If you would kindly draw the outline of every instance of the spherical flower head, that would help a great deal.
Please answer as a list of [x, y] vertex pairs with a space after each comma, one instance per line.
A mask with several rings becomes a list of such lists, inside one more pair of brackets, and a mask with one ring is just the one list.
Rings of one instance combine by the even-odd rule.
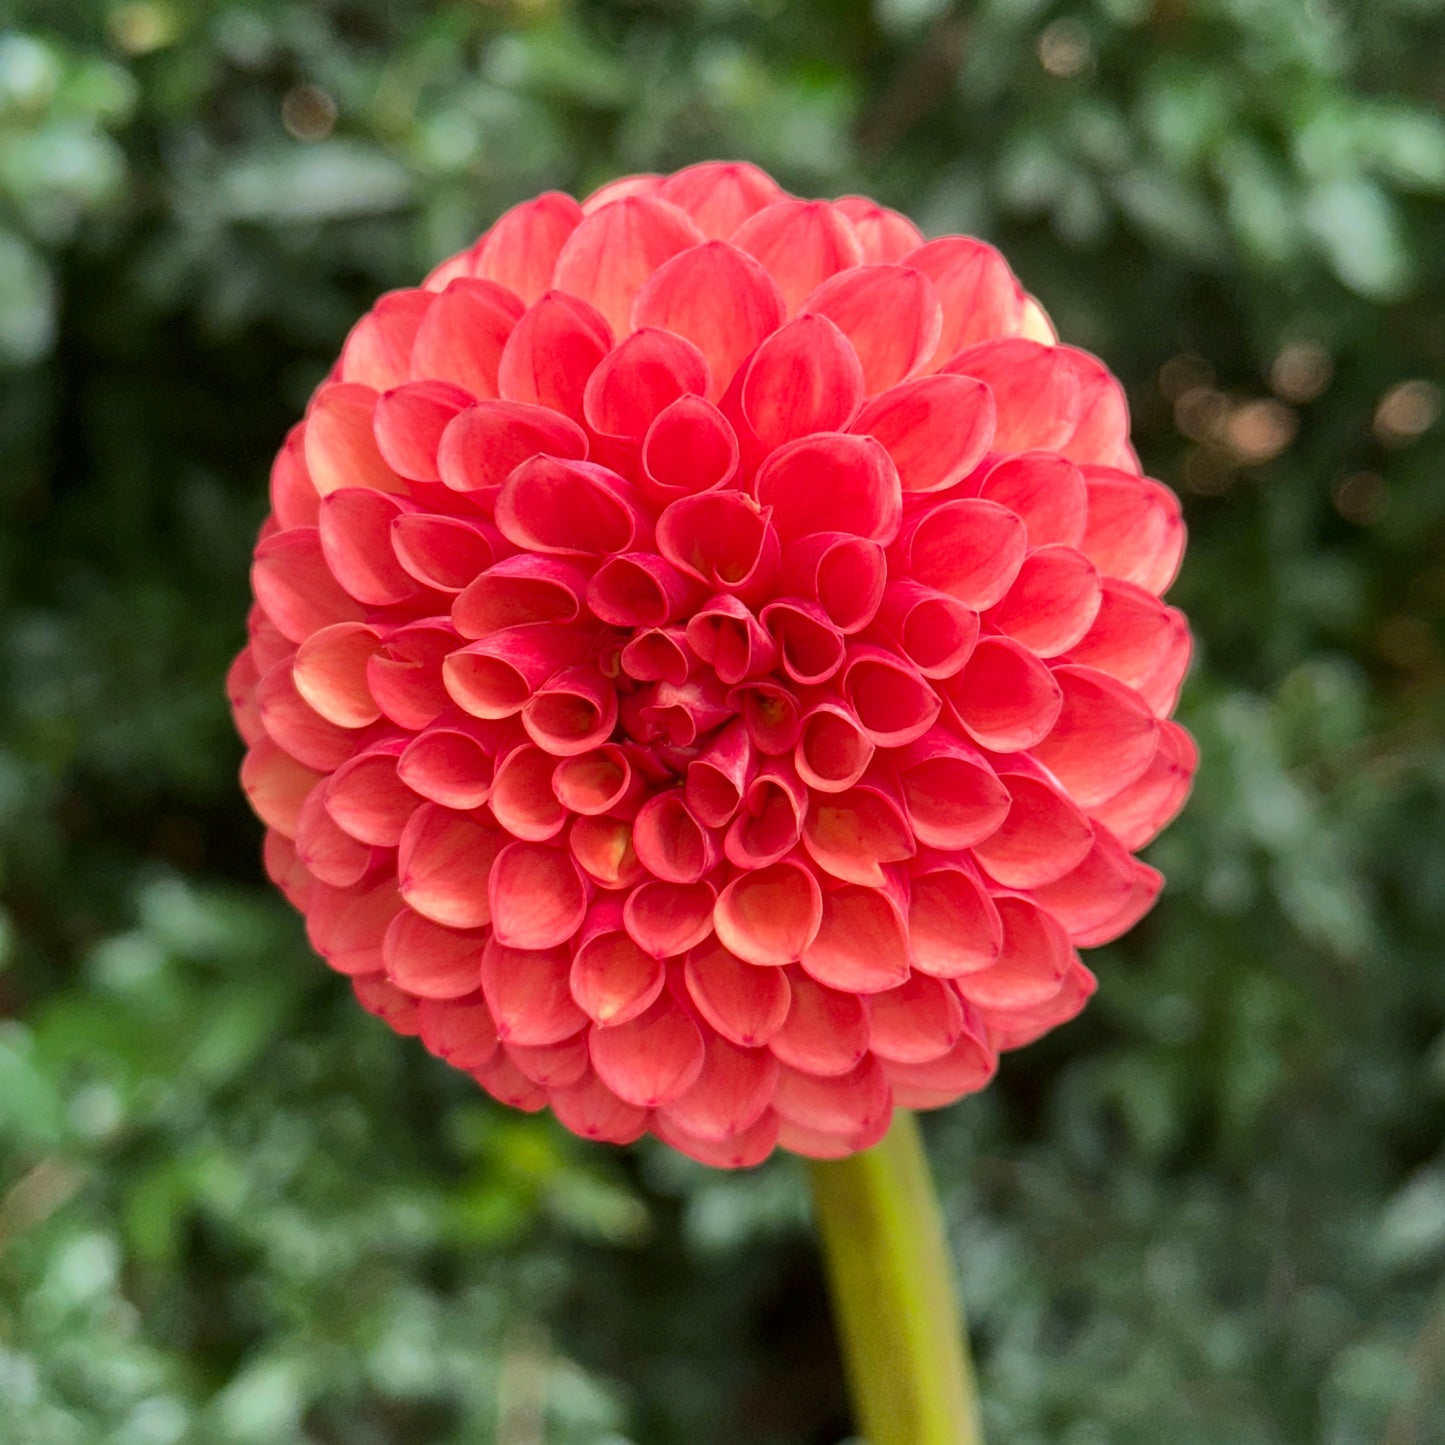
[[305, 917], [310, 941], [370, 1010], [520, 1109], [548, 1108], [579, 1136], [625, 1143], [647, 1132], [714, 1166], [751, 1166], [778, 1148], [840, 1157], [878, 1141], [895, 1106], [934, 1108], [985, 1086], [999, 1057], [1077, 1014], [1096, 985], [1075, 950], [1114, 939], [1148, 910], [1162, 879], [1133, 856], [1183, 804], [1197, 753], [1170, 716], [1190, 653], [1185, 619], [1159, 600], [1180, 562], [1184, 532], [1174, 495], [1139, 472], [1121, 388], [1096, 358], [1062, 344], [994, 248], [966, 237], [925, 240], [905, 217], [862, 199], [802, 201], [751, 166], [732, 162], [616, 181], [581, 204], [554, 192], [517, 207], [415, 289], [385, 294], [361, 321], [276, 459], [253, 574], [256, 605], [229, 683], [270, 874]]

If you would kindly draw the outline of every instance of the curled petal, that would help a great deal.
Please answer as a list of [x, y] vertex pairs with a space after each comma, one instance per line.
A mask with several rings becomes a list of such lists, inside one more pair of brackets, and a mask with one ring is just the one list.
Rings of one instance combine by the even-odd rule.
[[360, 622], [334, 623], [311, 634], [298, 649], [291, 669], [298, 694], [327, 721], [344, 728], [362, 728], [375, 721], [381, 714], [366, 685], [366, 665], [381, 641], [376, 629]]
[[685, 795], [689, 811], [706, 827], [717, 829], [726, 827], [740, 807], [757, 765], [756, 753], [745, 725], [741, 721], [730, 724], [712, 738], [703, 752], [689, 763], [686, 776]]
[[603, 562], [587, 585], [586, 604], [597, 618], [614, 626], [629, 628], [658, 628], [692, 610], [701, 594], [696, 583], [663, 558], [648, 552], [615, 554]]
[[1111, 941], [1133, 926], [1151, 907], [1163, 885], [1162, 874], [1133, 858], [1106, 828], [1098, 828], [1090, 851], [1076, 868], [1054, 882], [1034, 890], [1035, 899], [1061, 923], [1076, 947], [1093, 947]]
[[981, 754], [964, 741], [943, 730], [933, 730], [910, 745], [896, 757], [897, 774], [910, 825], [920, 843], [949, 852], [974, 847], [995, 833], [1010, 810], [1010, 794]]
[[1197, 748], [1188, 733], [1176, 724], [1165, 721], [1161, 726], [1157, 751], [1142, 775], [1118, 793], [1090, 810], [1092, 816], [1107, 826], [1127, 848], [1137, 849], [1152, 839], [1176, 814], [1187, 798], [1198, 762]]
[[975, 377], [989, 386], [996, 404], [995, 449], [1004, 452], [1058, 449], [1073, 433], [1083, 410], [1081, 390], [1075, 370], [1058, 356], [1057, 348], [1021, 338], [986, 341], [965, 349], [946, 364], [944, 372]]
[[322, 777], [321, 772], [306, 767], [267, 737], [263, 737], [248, 750], [241, 769], [242, 787], [254, 811], [268, 827], [288, 838], [294, 838], [301, 809], [308, 795]]
[[1053, 728], [1062, 707], [1062, 691], [1052, 672], [1029, 650], [1011, 639], [999, 637], [982, 637], [956, 680], [943, 685], [953, 710], [967, 734], [981, 746], [999, 752], [1014, 752], [1033, 746]]
[[912, 578], [923, 585], [948, 594], [978, 612], [1001, 600], [1017, 576], [1026, 555], [1026, 532], [1018, 516], [995, 503], [979, 499], [967, 498], [944, 501], [912, 517], [898, 540]]
[[857, 235], [865, 264], [896, 263], [923, 244], [923, 237], [915, 225], [901, 214], [861, 196], [845, 196], [833, 202], [834, 208], [848, 219]]
[[354, 975], [382, 972], [382, 943], [391, 920], [402, 906], [394, 881], [387, 876], [341, 889], [318, 881], [313, 884], [307, 900], [306, 931], [313, 948], [338, 972]]
[[842, 634], [858, 633], [872, 621], [880, 605], [887, 580], [887, 564], [884, 548], [876, 541], [842, 532], [817, 532], [799, 538], [786, 549], [782, 559], [781, 580], [783, 587], [805, 600], [817, 603], [833, 626]]
[[880, 630], [894, 640], [902, 656], [925, 678], [939, 679], [954, 676], [966, 662], [979, 638], [979, 615], [951, 595], [902, 579], [889, 582], [876, 619]]
[[726, 391], [742, 362], [783, 322], [785, 311], [780, 293], [766, 270], [754, 258], [721, 241], [712, 241], [682, 252], [663, 264], [643, 286], [633, 304], [631, 323], [635, 328], [652, 327], [663, 329], [692, 343], [707, 361], [711, 382], [707, 395], [714, 402]]
[[562, 669], [535, 691], [522, 709], [521, 722], [529, 736], [552, 757], [568, 757], [587, 752], [600, 745], [611, 735], [618, 716], [617, 696], [612, 684], [589, 664]]
[[549, 192], [511, 209], [499, 218], [475, 249], [472, 268], [473, 274], [509, 290], [530, 306], [549, 288], [557, 258], [565, 242], [582, 220], [582, 208], [569, 196], [559, 192]]
[[730, 826], [723, 842], [724, 855], [739, 869], [757, 869], [779, 861], [794, 849], [799, 841], [803, 819], [808, 807], [808, 789], [786, 763], [780, 760], [770, 760], [754, 776], [745, 793], [741, 810]]
[[852, 709], [841, 700], [822, 700], [804, 717], [793, 757], [793, 763], [799, 777], [809, 788], [820, 792], [835, 793], [846, 791], [862, 778], [873, 758], [877, 744], [864, 729]]
[[539, 456], [520, 464], [504, 483], [496, 503], [496, 524], [506, 538], [524, 551], [579, 556], [603, 556], [627, 551], [646, 530], [646, 521], [629, 486], [619, 475], [593, 463]]
[[450, 653], [443, 662], [442, 675], [448, 695], [466, 712], [483, 719], [503, 718], [521, 712], [535, 693], [554, 673], [584, 659], [592, 640], [582, 629], [536, 623], [502, 629]]
[[721, 682], [730, 685], [770, 672], [777, 661], [777, 651], [767, 629], [737, 597], [724, 593], [715, 597], [693, 614], [684, 632], [694, 654], [713, 669]]
[[424, 587], [447, 594], [459, 594], [509, 549], [499, 533], [484, 523], [428, 513], [414, 512], [398, 514], [391, 522], [391, 541], [394, 553], [403, 570]]
[[1016, 334], [1024, 310], [1024, 294], [1006, 261], [993, 247], [971, 238], [952, 236], [929, 242], [899, 258], [901, 263], [926, 275], [932, 282], [943, 307], [943, 320], [939, 339], [928, 369], [935, 370], [966, 347], [996, 337]]
[[393, 630], [367, 664], [367, 686], [385, 716], [399, 726], [415, 731], [427, 726], [451, 703], [443, 683], [443, 661], [460, 640], [446, 622], [423, 621]]
[[485, 1003], [478, 1000], [464, 1003], [423, 1002], [418, 1011], [419, 1035], [428, 1050], [458, 1068], [470, 1070], [484, 1066], [496, 1053], [498, 1042], [495, 1023]]
[[783, 1120], [809, 1132], [804, 1138], [780, 1134], [780, 1141], [799, 1152], [828, 1157], [830, 1145], [841, 1153], [851, 1153], [881, 1138], [891, 1118], [891, 1097], [883, 1067], [869, 1054], [849, 1074], [820, 1077], [786, 1067], [780, 1068], [773, 1106]]
[[379, 394], [371, 387], [349, 382], [335, 382], [322, 386], [312, 400], [306, 416], [303, 447], [305, 464], [317, 493], [323, 497], [342, 487], [360, 487], [386, 492], [403, 492], [407, 485], [384, 460], [375, 440], [374, 419]]
[[445, 928], [406, 908], [395, 915], [382, 942], [382, 955], [388, 978], [408, 992], [422, 998], [455, 999], [475, 993], [481, 984], [481, 963], [486, 934], [480, 930], [463, 932]]
[[253, 590], [268, 619], [285, 638], [294, 643], [304, 642], [312, 633], [337, 622], [363, 620], [365, 609], [342, 588], [328, 568], [317, 529], [299, 528], [271, 535], [258, 545], [251, 572]]
[[326, 720], [307, 703], [296, 688], [290, 662], [282, 660], [260, 680], [256, 692], [260, 721], [270, 737], [305, 766], [323, 771], [335, 769], [350, 756], [356, 745], [355, 734]]
[[954, 978], [989, 967], [997, 961], [1002, 951], [1003, 927], [997, 908], [975, 873], [961, 864], [944, 862], [925, 869], [915, 869], [910, 878], [909, 933], [914, 965], [919, 972], [939, 978]]
[[792, 691], [772, 682], [758, 681], [734, 688], [727, 698], [730, 707], [741, 714], [750, 739], [758, 751], [769, 756], [780, 756], [793, 752], [802, 727], [801, 707]]
[[455, 384], [477, 401], [497, 397], [499, 362], [507, 340], [525, 310], [524, 302], [514, 293], [490, 280], [466, 278], [452, 280], [437, 298], [418, 329], [410, 360], [410, 374], [417, 379], [432, 379]]
[[480, 807], [489, 799], [494, 775], [494, 752], [481, 728], [470, 718], [445, 726], [438, 723], [410, 740], [397, 763], [397, 776], [412, 790], [428, 800], [448, 808], [467, 811]]
[[938, 296], [928, 278], [919, 271], [899, 265], [864, 265], [831, 277], [810, 294], [801, 306], [802, 313], [827, 316], [847, 337], [862, 366], [866, 394], [875, 395], [913, 375], [933, 355], [941, 334], [943, 315]]
[[490, 505], [509, 475], [523, 462], [543, 454], [567, 461], [584, 459], [589, 451], [586, 436], [576, 422], [548, 408], [509, 400], [486, 400], [457, 414], [448, 424], [439, 440], [437, 464], [440, 479], [448, 488]]
[[772, 454], [756, 476], [755, 493], [761, 505], [772, 508], [772, 522], [785, 543], [815, 532], [841, 531], [887, 544], [897, 535], [902, 517], [902, 495], [896, 471], [887, 453], [874, 439], [839, 433], [823, 433], [790, 443]]
[[803, 833], [804, 848], [816, 864], [835, 879], [881, 889], [890, 882], [883, 865], [907, 861], [916, 851], [914, 837], [900, 802], [878, 782], [865, 782], [843, 792], [813, 796]]
[[687, 167], [664, 179], [657, 189], [656, 196], [684, 210], [704, 235], [711, 239], [725, 239], [753, 214], [783, 198], [784, 193], [774, 180], [748, 162], [706, 162]]
[[343, 346], [339, 366], [341, 379], [347, 383], [356, 383], [381, 392], [408, 380], [408, 364], [417, 330], [437, 298], [433, 293], [423, 289], [393, 291], [382, 296], [353, 328]]
[[818, 685], [833, 677], [843, 665], [847, 654], [847, 647], [842, 634], [819, 605], [797, 598], [776, 600], [763, 607], [760, 620], [776, 645], [772, 653], [792, 682], [805, 686]]
[[1069, 665], [1055, 669], [1055, 677], [1062, 689], [1062, 708], [1050, 735], [1033, 746], [1034, 756], [1055, 775], [1081, 807], [1089, 808], [1107, 800], [1141, 775], [1150, 764], [1157, 749], [1159, 722], [1137, 693], [1106, 674], [1087, 667]]
[[448, 423], [475, 400], [470, 393], [445, 381], [426, 380], [406, 383], [383, 393], [376, 403], [373, 422], [375, 438], [383, 459], [398, 475], [413, 481], [434, 482], [439, 479], [437, 456], [440, 439]]
[[627, 806], [627, 801], [640, 789], [640, 779], [636, 779], [626, 752], [615, 744], [605, 743], [598, 748], [565, 757], [556, 763], [550, 784], [557, 799], [567, 811], [591, 816], [615, 812]]
[[674, 687], [679, 687], [687, 681], [691, 670], [692, 654], [686, 645], [685, 630], [679, 627], [645, 629], [636, 633], [627, 643], [620, 654], [619, 665], [628, 677], [641, 682], [663, 681]]
[[678, 499], [665, 509], [655, 524], [660, 553], [685, 573], [696, 578], [715, 591], [735, 593], [747, 601], [762, 594], [776, 574], [781, 553], [778, 536], [766, 511], [744, 494], [734, 491], [714, 491]]
[[688, 809], [681, 788], [653, 795], [640, 809], [634, 824], [633, 843], [638, 859], [649, 872], [668, 883], [694, 884], [717, 865], [720, 855], [719, 841], [713, 831], [702, 826]]
[[1029, 452], [1005, 458], [994, 465], [979, 482], [978, 496], [1013, 512], [1025, 523], [1028, 545], [1034, 548], [1054, 544], [1077, 547], [1084, 536], [1089, 508], [1088, 495], [1082, 471], [1069, 460], [1049, 452]]
[[1041, 777], [1012, 772], [1002, 774], [999, 781], [1007, 788], [1010, 801], [1006, 817], [990, 836], [973, 845], [974, 856], [995, 880], [1009, 888], [1033, 888], [1061, 877], [1079, 864], [1093, 845], [1093, 830], [1084, 814], [1056, 787]]
[[592, 882], [606, 889], [630, 889], [646, 878], [647, 872], [636, 856], [632, 841], [633, 827], [631, 822], [608, 816], [581, 816], [575, 820], [568, 835], [568, 846], [575, 860]]
[[822, 917], [822, 893], [812, 871], [798, 861], [786, 860], [735, 877], [720, 893], [714, 911], [714, 928], [722, 946], [747, 963], [777, 966], [797, 961], [816, 938]]
[[559, 1043], [577, 1033], [588, 1022], [585, 1015], [573, 999], [569, 984], [571, 961], [567, 951], [556, 947], [529, 949], [503, 945], [495, 936], [487, 940], [480, 961], [480, 987], [496, 1024], [498, 1036], [503, 1042], [536, 1047]]
[[624, 336], [628, 331], [633, 300], [649, 278], [666, 260], [706, 240], [684, 211], [663, 201], [632, 194], [605, 205], [587, 215], [561, 248], [553, 273], [552, 286], [593, 305], [610, 325], [615, 335]]
[[892, 989], [866, 996], [870, 1050], [886, 1062], [923, 1063], [948, 1055], [965, 1027], [965, 1013], [955, 990], [947, 984], [923, 974], [915, 974]]
[[986, 614], [990, 626], [1024, 644], [1040, 657], [1054, 657], [1071, 649], [1085, 635], [1097, 614], [1101, 599], [1100, 579], [1092, 562], [1072, 548], [1054, 545], [1038, 548], [1028, 554], [1007, 595]]
[[658, 1108], [674, 1102], [686, 1094], [702, 1073], [705, 1055], [702, 1036], [692, 1018], [665, 992], [646, 1012], [628, 1022], [592, 1031], [589, 1042], [592, 1064], [599, 1078], [623, 1100], [643, 1108]]
[[590, 1071], [577, 1084], [553, 1092], [549, 1102], [558, 1119], [571, 1131], [585, 1138], [617, 1144], [630, 1144], [643, 1134], [649, 1119], [649, 1111], [623, 1101]]
[[640, 328], [608, 354], [591, 374], [584, 392], [583, 413], [587, 425], [594, 434], [622, 441], [640, 442], [659, 413], [683, 396], [705, 397], [710, 381], [707, 363], [700, 351], [688, 341], [663, 329]]
[[[750, 358], [735, 396], [741, 419], [761, 457], [790, 441], [815, 433], [840, 431], [855, 417], [865, 394], [865, 376], [857, 356], [844, 333], [827, 317], [809, 314], [798, 317], [766, 338]], [[735, 403], [732, 394], [723, 403], [725, 411]]]
[[960, 976], [955, 985], [966, 1000], [988, 1009], [1032, 1008], [1056, 995], [1075, 956], [1063, 928], [1045, 909], [1025, 898], [1009, 895], [995, 900], [1003, 928], [1003, 946], [998, 960], [989, 967]]
[[684, 983], [689, 997], [708, 1024], [729, 1041], [741, 1047], [757, 1047], [768, 1043], [782, 1026], [789, 1011], [791, 988], [783, 968], [757, 967], [734, 956], [714, 937], [689, 951], [684, 968]]
[[391, 527], [405, 507], [396, 498], [379, 491], [347, 487], [328, 493], [321, 504], [318, 526], [321, 546], [331, 572], [346, 591], [360, 602], [374, 606], [394, 604], [415, 596], [419, 589], [416, 580], [400, 565], [391, 544]]
[[571, 996], [595, 1024], [609, 1026], [624, 1023], [644, 1013], [662, 992], [666, 974], [660, 959], [643, 950], [622, 927], [622, 909], [613, 902], [596, 907], [582, 930], [570, 970]]
[[942, 707], [941, 700], [921, 674], [904, 659], [872, 644], [853, 644], [840, 678], [841, 688], [861, 727], [880, 747], [900, 747], [920, 737], [932, 727]]
[[790, 314], [825, 278], [862, 262], [862, 248], [849, 221], [826, 202], [785, 198], [752, 215], [731, 237], [732, 244], [757, 258], [773, 277]]
[[850, 1072], [864, 1058], [869, 1046], [867, 1015], [861, 999], [851, 991], [842, 991], [820, 984], [798, 969], [789, 970], [791, 1000], [785, 1021], [767, 1046], [778, 1061], [801, 1072], [823, 1076], [841, 1075]]
[[740, 460], [737, 436], [723, 414], [707, 400], [686, 393], [661, 410], [652, 421], [643, 438], [640, 462], [640, 488], [655, 503], [663, 506], [677, 498], [722, 487], [735, 476]]
[[722, 724], [731, 716], [732, 710], [721, 684], [714, 678], [705, 675], [680, 685], [662, 682], [653, 689], [652, 699], [638, 710], [639, 723], [655, 738], [665, 738], [677, 747], [687, 748]]
[[415, 809], [400, 839], [397, 872], [402, 897], [416, 912], [438, 924], [457, 929], [482, 928], [491, 920], [487, 880], [494, 860], [505, 838], [483, 814], [460, 813], [429, 803]]
[[452, 606], [452, 621], [461, 637], [480, 640], [502, 630], [530, 624], [569, 624], [580, 618], [588, 579], [586, 571], [576, 562], [521, 552], [495, 564], [464, 589]]
[[577, 932], [586, 910], [588, 888], [569, 853], [540, 843], [514, 842], [499, 851], [493, 861], [487, 881], [491, 915], [496, 941], [520, 949], [550, 949], [567, 941]]
[[388, 848], [397, 846], [409, 819], [422, 800], [399, 776], [399, 754], [393, 746], [358, 754], [331, 775], [325, 796], [327, 809], [335, 823], [353, 838], [370, 846]]
[[[949, 1050], [940, 1057], [922, 1062], [885, 1061], [883, 1065], [896, 1106], [923, 1109], [949, 1104], [966, 1094], [977, 1092], [989, 1083], [997, 1070], [997, 1056], [981, 1024], [975, 1023], [973, 1027], [965, 1027]], [[969, 1017], [976, 1020], [979, 1012], [970, 1010]]]
[[1178, 500], [1163, 484], [1109, 468], [1092, 466], [1083, 468], [1088, 494], [1088, 523], [1080, 548], [1104, 575], [1135, 584], [1156, 595], [1164, 593], [1176, 574], [1186, 537]]
[[889, 874], [882, 889], [848, 885], [824, 894], [822, 923], [814, 941], [802, 955], [802, 967], [816, 980], [852, 994], [873, 993], [896, 987], [908, 978], [910, 968], [907, 923], [907, 888], [898, 875]]
[[498, 760], [489, 800], [491, 812], [502, 828], [514, 837], [535, 842], [544, 842], [556, 836], [567, 822], [567, 811], [557, 799], [551, 785], [556, 759], [541, 748], [524, 744], [511, 750]]
[[551, 408], [579, 422], [582, 417], [583, 397], [588, 378], [612, 345], [612, 333], [606, 319], [584, 301], [559, 290], [548, 291], [521, 317], [507, 339], [498, 363], [498, 391], [502, 399]]
[[662, 1108], [668, 1123], [701, 1140], [725, 1141], [746, 1132], [763, 1116], [771, 1101], [777, 1077], [777, 1064], [772, 1055], [763, 1050], [743, 1049], [715, 1035], [706, 1041], [703, 1067], [690, 1089]]
[[954, 375], [936, 375], [904, 381], [872, 397], [849, 426], [850, 431], [875, 437], [890, 455], [905, 493], [934, 493], [958, 484], [982, 461], [994, 436], [995, 406], [990, 388], [974, 378]]
[[1097, 978], [1075, 957], [1058, 992], [1040, 1004], [1027, 1007], [996, 1010], [981, 1007], [977, 1012], [985, 1025], [992, 1045], [999, 1050], [1022, 1047], [1079, 1014], [1097, 988]]

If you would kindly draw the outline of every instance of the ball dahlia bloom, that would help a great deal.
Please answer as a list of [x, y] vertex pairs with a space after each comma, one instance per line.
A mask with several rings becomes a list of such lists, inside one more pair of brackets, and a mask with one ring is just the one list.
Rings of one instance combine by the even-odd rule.
[[578, 1135], [624, 1143], [646, 1132], [715, 1166], [754, 1165], [776, 1147], [840, 1157], [880, 1139], [894, 1106], [935, 1107], [983, 1087], [999, 1057], [1077, 1014], [1096, 985], [1075, 950], [1113, 939], [1150, 907], [1162, 879], [1133, 856], [1181, 806], [1197, 757], [1187, 734], [1169, 720], [1191, 648], [1184, 617], [1158, 600], [1178, 567], [1184, 533], [1175, 497], [1139, 472], [1121, 388], [1098, 359], [1062, 344], [994, 248], [957, 235], [926, 242], [908, 220], [865, 199], [799, 200], [745, 163], [618, 180], [582, 203], [554, 192], [517, 207], [415, 289], [387, 293], [359, 323], [277, 457], [253, 570], [255, 609], [229, 684], [270, 874], [305, 917], [310, 941], [369, 1009], [519, 1109], [549, 1108]]

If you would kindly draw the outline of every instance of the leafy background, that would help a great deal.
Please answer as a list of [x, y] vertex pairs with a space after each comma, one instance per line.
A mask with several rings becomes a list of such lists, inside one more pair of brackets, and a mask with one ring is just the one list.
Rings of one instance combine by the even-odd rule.
[[1185, 497], [1193, 546], [1175, 596], [1195, 620], [1200, 652], [1182, 708], [1206, 759], [1191, 810], [1152, 852], [1171, 886], [1149, 921], [1095, 959], [1105, 987], [1083, 1020], [1007, 1062], [997, 1086], [927, 1123], [968, 1301], [993, 1439], [1013, 1445], [1424, 1445], [1445, 1440], [1445, 629], [1445, 498], [1439, 377], [1445, 373], [1445, 32], [1439, 0], [976, 0], [482, 0], [446, 5], [404, 0], [61, 0], [0, 7], [0, 1436], [19, 1445], [836, 1443], [850, 1428], [798, 1166], [782, 1159], [749, 1176], [713, 1175], [656, 1149], [589, 1149], [544, 1119], [510, 1115], [359, 1010], [258, 875], [258, 830], [240, 801], [220, 678], [242, 635], [246, 565], [270, 454], [360, 309], [470, 239], [500, 209], [548, 185], [583, 192], [616, 173], [739, 154], [805, 194], [874, 193], [926, 225], [995, 239], [1072, 339], [1106, 356], [1128, 385], [1145, 463]]

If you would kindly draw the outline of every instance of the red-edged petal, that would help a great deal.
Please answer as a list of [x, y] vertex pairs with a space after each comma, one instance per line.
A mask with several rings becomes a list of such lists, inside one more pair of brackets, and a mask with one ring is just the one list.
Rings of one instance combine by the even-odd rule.
[[375, 721], [381, 714], [366, 685], [366, 664], [380, 644], [377, 629], [356, 621], [322, 627], [303, 641], [293, 661], [293, 678], [297, 691], [322, 717], [343, 728], [362, 728]]
[[985, 1024], [993, 1046], [999, 1050], [1015, 1049], [1032, 1042], [1059, 1025], [1077, 1016], [1097, 989], [1097, 980], [1087, 967], [1075, 957], [1058, 992], [1039, 1005], [1006, 1010], [978, 1009], [978, 1015]]
[[734, 722], [718, 733], [688, 766], [685, 788], [685, 794], [689, 810], [703, 825], [712, 828], [723, 828], [730, 822], [742, 803], [743, 797], [757, 765], [756, 753], [744, 723]]
[[657, 958], [680, 956], [704, 942], [711, 933], [716, 891], [710, 883], [680, 884], [650, 880], [629, 893], [623, 911], [623, 922], [628, 934], [643, 950]]
[[491, 812], [504, 830], [515, 837], [534, 842], [544, 842], [556, 836], [567, 822], [567, 812], [555, 796], [551, 785], [556, 759], [538, 747], [523, 744], [512, 749], [498, 760], [489, 798]]
[[779, 1124], [776, 1115], [769, 1109], [747, 1130], [716, 1141], [701, 1138], [678, 1127], [670, 1122], [665, 1112], [660, 1112], [656, 1118], [653, 1131], [660, 1140], [688, 1156], [712, 1168], [740, 1169], [756, 1167], [765, 1161], [778, 1143]]
[[599, 904], [585, 923], [571, 964], [570, 985], [573, 998], [596, 1024], [610, 1026], [623, 1023], [645, 1012], [662, 992], [666, 975], [661, 959], [642, 949], [623, 928], [623, 910], [615, 901]]
[[380, 649], [367, 661], [367, 686], [385, 716], [399, 726], [415, 732], [431, 723], [450, 703], [442, 678], [443, 661], [458, 644], [457, 634], [444, 622], [426, 620], [399, 628], [388, 634]]
[[780, 543], [768, 513], [744, 493], [728, 490], [683, 497], [669, 505], [657, 520], [656, 535], [659, 552], [681, 570], [705, 583], [713, 590], [734, 593], [747, 600], [763, 592], [776, 574], [780, 556]]
[[590, 376], [584, 392], [583, 413], [587, 426], [597, 435], [639, 443], [660, 412], [684, 395], [704, 396], [709, 389], [708, 365], [701, 352], [687, 340], [662, 329], [640, 328], [607, 355]]
[[856, 416], [865, 394], [864, 374], [857, 356], [844, 333], [826, 316], [809, 314], [799, 316], [766, 338], [753, 354], [741, 378], [741, 387], [722, 402], [726, 412], [736, 404], [734, 419], [741, 418], [760, 458], [783, 444], [814, 433], [840, 431]]
[[899, 747], [918, 739], [932, 727], [941, 709], [941, 700], [920, 672], [903, 658], [871, 643], [852, 644], [840, 680], [841, 689], [864, 731], [881, 747]]
[[[966, 1094], [980, 1091], [993, 1077], [997, 1068], [997, 1055], [983, 1034], [983, 1028], [976, 1024], [978, 1034], [966, 1027], [948, 1051], [939, 1058], [915, 1063], [887, 1060], [883, 1064], [896, 1106], [920, 1109], [932, 1108], [951, 1103]], [[971, 1016], [977, 1020], [976, 1010]]]
[[720, 843], [714, 832], [701, 825], [687, 807], [682, 789], [674, 789], [650, 797], [639, 811], [634, 823], [633, 844], [639, 861], [653, 874], [667, 883], [694, 884], [717, 865], [720, 855]]
[[842, 634], [858, 633], [872, 621], [882, 600], [887, 580], [886, 554], [880, 542], [837, 531], [812, 533], [793, 542], [783, 554], [781, 581], [786, 592], [817, 603], [834, 627]]
[[978, 640], [980, 625], [978, 613], [947, 593], [902, 579], [888, 583], [877, 617], [878, 629], [893, 640], [903, 658], [925, 678], [938, 679], [954, 676], [966, 662]]
[[391, 542], [398, 562], [409, 575], [423, 586], [447, 594], [459, 594], [508, 549], [500, 534], [485, 524], [431, 513], [414, 512], [397, 515], [391, 523]]
[[477, 641], [449, 653], [442, 665], [442, 677], [449, 697], [466, 712], [481, 719], [501, 719], [520, 712], [540, 687], [556, 672], [583, 659], [592, 639], [581, 629], [534, 623], [497, 630]]
[[372, 847], [356, 840], [337, 825], [325, 806], [329, 783], [324, 783], [313, 790], [302, 807], [297, 822], [295, 845], [297, 857], [310, 873], [324, 883], [339, 887], [349, 887], [359, 882], [366, 875], [372, 861]]
[[376, 404], [373, 425], [378, 448], [387, 464], [401, 476], [413, 481], [434, 482], [438, 480], [437, 455], [440, 438], [451, 419], [474, 402], [470, 393], [445, 381], [428, 380], [405, 383], [382, 394]]
[[524, 553], [502, 559], [473, 581], [453, 602], [452, 622], [463, 638], [481, 640], [498, 631], [531, 624], [567, 624], [576, 621], [581, 614], [588, 575], [581, 564], [561, 558]]
[[729, 422], [714, 405], [700, 397], [685, 393], [657, 414], [645, 433], [640, 457], [639, 488], [658, 505], [665, 505], [677, 498], [718, 488], [730, 481], [737, 471], [740, 453], [737, 438]]

